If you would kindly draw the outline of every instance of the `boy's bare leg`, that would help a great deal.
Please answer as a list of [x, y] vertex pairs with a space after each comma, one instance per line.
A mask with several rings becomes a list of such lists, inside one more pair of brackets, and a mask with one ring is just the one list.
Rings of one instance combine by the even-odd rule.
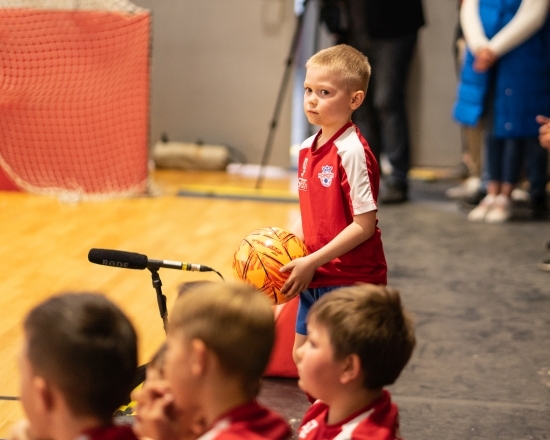
[[297, 357], [297, 350], [306, 342], [307, 336], [308, 335], [304, 335], [296, 333], [295, 334], [295, 338], [292, 355], [293, 357], [294, 362], [297, 363], [298, 358]]

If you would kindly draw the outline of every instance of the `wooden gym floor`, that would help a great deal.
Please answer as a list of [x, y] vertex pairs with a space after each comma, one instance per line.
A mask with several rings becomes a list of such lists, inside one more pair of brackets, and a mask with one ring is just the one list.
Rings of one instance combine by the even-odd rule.
[[[145, 363], [163, 340], [164, 332], [149, 271], [126, 270], [95, 265], [87, 261], [90, 248], [116, 249], [146, 254], [149, 258], [174, 260], [207, 265], [219, 271], [226, 279], [232, 277], [231, 262], [233, 253], [242, 238], [256, 228], [273, 225], [289, 227], [299, 213], [296, 204], [179, 197], [174, 194], [183, 186], [191, 184], [226, 185], [253, 189], [255, 181], [221, 173], [205, 173], [158, 171], [151, 177], [154, 196], [119, 199], [96, 202], [62, 203], [55, 198], [16, 192], [0, 192], [0, 223], [2, 227], [0, 246], [0, 293], [0, 438], [5, 438], [12, 423], [23, 416], [19, 402], [5, 399], [18, 395], [17, 353], [21, 342], [21, 322], [27, 311], [34, 305], [55, 293], [63, 291], [91, 291], [104, 293], [119, 305], [130, 316], [138, 331], [140, 360]], [[161, 269], [159, 273], [170, 310], [179, 283], [201, 279], [220, 280], [214, 272], [200, 273]], [[263, 189], [288, 190], [288, 180], [265, 180]]]
[[[471, 224], [466, 221], [466, 210], [443, 196], [444, 190], [455, 182], [441, 181], [430, 183], [416, 180], [412, 183], [411, 202], [401, 205], [380, 207], [379, 217], [389, 270], [389, 284], [401, 290], [404, 303], [416, 318], [418, 342], [412, 360], [391, 390], [400, 408], [402, 431], [406, 439], [550, 439], [550, 274], [537, 269], [537, 263], [548, 256], [543, 245], [550, 236], [550, 222], [534, 222], [520, 216], [506, 225]], [[255, 228], [269, 226], [289, 227], [299, 213], [297, 204], [175, 196], [184, 185], [218, 185], [254, 188], [254, 181], [227, 174], [159, 171], [152, 174], [154, 196], [120, 199], [97, 202], [63, 203], [54, 198], [18, 193], [0, 192], [0, 221], [2, 226], [0, 251], [0, 438], [6, 438], [11, 424], [23, 416], [18, 400], [6, 400], [19, 394], [17, 356], [21, 340], [21, 320], [34, 304], [59, 291], [92, 291], [105, 293], [131, 317], [140, 337], [140, 361], [145, 363], [165, 337], [149, 272], [109, 268], [88, 263], [87, 252], [94, 247], [138, 252], [157, 259], [167, 259], [209, 265], [230, 279], [232, 253], [243, 237]], [[267, 380], [261, 398], [297, 424], [307, 404], [293, 380]], [[178, 283], [201, 279], [219, 279], [215, 273], [180, 272], [164, 268], [159, 272], [170, 311]], [[288, 180], [265, 180], [263, 189], [287, 190]]]

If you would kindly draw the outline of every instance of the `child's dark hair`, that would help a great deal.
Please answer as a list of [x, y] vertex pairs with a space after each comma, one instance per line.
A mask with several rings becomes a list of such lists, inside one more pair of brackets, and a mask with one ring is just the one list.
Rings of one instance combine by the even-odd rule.
[[414, 327], [411, 318], [403, 309], [398, 291], [387, 287], [369, 284], [360, 284], [335, 290], [325, 295], [312, 306], [307, 320], [327, 327], [335, 359], [341, 359], [354, 353], [359, 356], [364, 373], [364, 386], [369, 389], [378, 389], [394, 383], [409, 360], [415, 345]]
[[35, 374], [53, 382], [61, 391], [74, 415], [90, 415], [106, 420], [110, 420], [114, 411], [128, 399], [137, 365], [137, 339], [135, 331], [129, 320], [117, 306], [102, 295], [83, 292], [81, 293], [66, 293], [53, 296], [30, 311], [24, 322], [27, 344], [27, 356]]

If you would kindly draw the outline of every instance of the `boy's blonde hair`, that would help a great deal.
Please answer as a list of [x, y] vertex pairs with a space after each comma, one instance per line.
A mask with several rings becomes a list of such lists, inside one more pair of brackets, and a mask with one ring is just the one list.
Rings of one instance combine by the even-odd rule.
[[366, 56], [356, 49], [346, 44], [341, 44], [321, 50], [311, 57], [306, 63], [306, 68], [313, 67], [325, 68], [337, 75], [341, 81], [345, 84], [349, 91], [363, 90], [366, 94], [371, 73], [371, 68]]
[[258, 394], [260, 380], [269, 360], [274, 341], [275, 330], [274, 315], [269, 300], [252, 286], [240, 282], [212, 283], [199, 284], [190, 288], [176, 300], [170, 323], [170, 331], [182, 330], [187, 340], [200, 339], [217, 357], [226, 373], [239, 377], [243, 385], [243, 391], [252, 398]]
[[340, 360], [353, 353], [359, 356], [364, 374], [364, 386], [368, 389], [378, 389], [394, 383], [409, 360], [415, 345], [414, 325], [407, 312], [403, 309], [398, 291], [387, 287], [370, 284], [360, 284], [335, 290], [323, 296], [310, 310], [308, 320], [327, 327], [335, 359]]

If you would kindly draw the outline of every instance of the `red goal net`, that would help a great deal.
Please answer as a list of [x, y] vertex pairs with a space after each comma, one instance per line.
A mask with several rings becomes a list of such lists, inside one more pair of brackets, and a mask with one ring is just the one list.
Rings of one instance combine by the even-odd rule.
[[72, 195], [82, 198], [97, 198], [145, 193], [147, 184], [149, 109], [150, 12], [126, 2], [107, 4], [102, 0], [0, 0], [0, 187], [12, 184], [18, 189], [41, 194]]

